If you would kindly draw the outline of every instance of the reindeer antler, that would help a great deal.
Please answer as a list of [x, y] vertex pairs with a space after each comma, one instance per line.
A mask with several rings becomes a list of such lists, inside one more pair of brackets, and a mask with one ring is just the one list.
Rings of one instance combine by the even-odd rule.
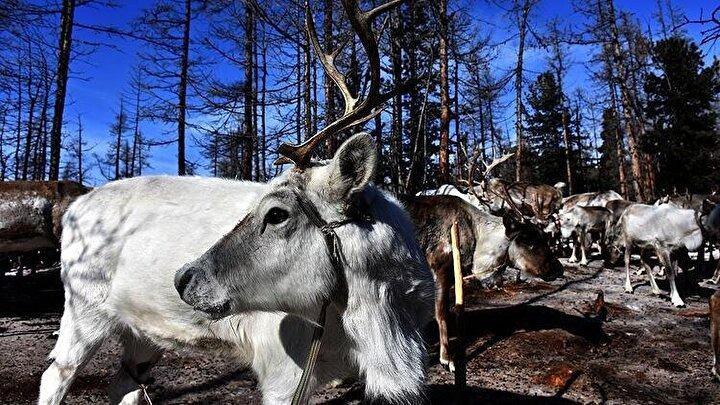
[[[474, 187], [475, 185], [475, 173], [477, 165], [477, 162], [481, 155], [481, 150], [476, 148], [471, 159], [469, 159], [470, 163], [468, 174], [469, 179], [467, 180], [469, 193], [482, 201], [484, 199], [476, 194]], [[513, 154], [506, 154], [501, 157], [495, 159], [489, 164], [482, 162], [485, 167], [482, 177], [485, 179], [495, 167], [513, 157]], [[467, 152], [464, 153], [467, 159]]]
[[345, 103], [345, 110], [343, 115], [319, 131], [309, 139], [299, 145], [284, 143], [278, 148], [278, 153], [283, 156], [277, 159], [275, 164], [294, 162], [297, 168], [302, 169], [309, 164], [312, 152], [316, 146], [329, 136], [342, 130], [369, 120], [382, 111], [379, 107], [396, 94], [408, 87], [409, 83], [400, 84], [395, 90], [381, 94], [380, 89], [381, 68], [379, 54], [378, 39], [373, 32], [372, 25], [374, 20], [382, 13], [400, 4], [405, 0], [392, 0], [367, 11], [361, 11], [358, 0], [342, 0], [342, 5], [349, 19], [350, 24], [357, 35], [368, 57], [369, 75], [369, 84], [367, 93], [363, 100], [353, 96], [347, 84], [345, 76], [335, 67], [335, 59], [342, 49], [347, 41], [330, 53], [323, 52], [319, 43], [314, 21], [308, 2], [306, 2], [306, 29], [308, 38], [317, 54], [324, 69], [340, 90]]
[[510, 153], [508, 153], [499, 158], [495, 159], [488, 165], [487, 163], [483, 162], [484, 165], [486, 169], [485, 170], [483, 174], [483, 178], [487, 177], [494, 168], [500, 164], [508, 160], [514, 156], [514, 154]]
[[[468, 172], [468, 192], [472, 195], [481, 200], [480, 195], [479, 197], [475, 191], [475, 173], [477, 161], [481, 154], [481, 149], [476, 148], [471, 159], [469, 160], [470, 164]], [[466, 155], [467, 158], [467, 152]]]

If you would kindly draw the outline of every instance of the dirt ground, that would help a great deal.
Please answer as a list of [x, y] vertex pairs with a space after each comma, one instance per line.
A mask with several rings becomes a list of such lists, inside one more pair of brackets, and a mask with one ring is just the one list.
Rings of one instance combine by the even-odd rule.
[[[720, 403], [720, 384], [712, 380], [710, 370], [712, 360], [708, 333], [707, 300], [713, 290], [678, 281], [687, 305], [684, 309], [673, 308], [667, 297], [652, 297], [645, 276], [634, 276], [635, 295], [623, 293], [623, 270], [603, 269], [599, 260], [587, 267], [566, 266], [565, 277], [552, 282], [508, 283], [501, 289], [483, 290], [470, 286], [467, 301], [466, 325], [469, 344], [466, 401], [470, 403]], [[62, 292], [56, 270], [22, 278], [8, 277], [0, 281], [0, 403], [27, 404], [36, 399], [40, 376], [48, 363], [45, 358], [54, 344], [51, 333], [57, 329], [62, 306]], [[176, 353], [168, 352], [154, 370], [155, 382], [148, 391], [155, 404], [188, 403], [260, 403], [260, 395], [253, 374], [233, 363], [232, 359], [190, 352]], [[67, 399], [67, 404], [106, 403], [105, 388], [115, 372], [119, 359], [117, 344], [109, 341], [82, 372], [74, 384]], [[453, 376], [438, 365], [435, 353], [428, 366], [427, 395], [430, 403], [454, 403]], [[362, 387], [356, 385], [324, 390], [315, 395], [314, 403], [356, 403], [362, 395]], [[428, 337], [432, 353], [436, 351], [434, 331], [429, 327]], [[604, 292], [604, 305], [595, 306], [599, 291]], [[660, 281], [660, 287], [667, 292], [668, 283]]]

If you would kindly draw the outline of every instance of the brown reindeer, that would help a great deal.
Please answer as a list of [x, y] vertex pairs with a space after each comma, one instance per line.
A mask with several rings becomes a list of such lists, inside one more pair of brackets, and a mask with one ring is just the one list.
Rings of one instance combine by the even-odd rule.
[[520, 210], [523, 215], [531, 217], [538, 223], [546, 224], [550, 221], [553, 214], [559, 211], [562, 203], [562, 194], [560, 185], [553, 186], [542, 184], [538, 185], [525, 182], [509, 182], [499, 179], [489, 179], [484, 191], [485, 198], [490, 201], [490, 208], [494, 212], [504, 209], [509, 209], [507, 195], [511, 199], [512, 203]]
[[515, 218], [514, 211], [509, 211], [501, 218], [487, 213], [455, 196], [441, 195], [438, 196], [402, 196], [401, 199], [415, 224], [418, 240], [426, 255], [429, 265], [436, 277], [436, 291], [435, 314], [440, 336], [440, 362], [452, 370], [454, 367], [453, 358], [450, 353], [447, 326], [449, 293], [454, 281], [452, 261], [450, 228], [454, 223], [458, 223], [459, 245], [463, 274], [472, 275], [483, 283], [493, 282], [510, 266], [517, 268], [523, 276], [537, 277], [550, 281], [563, 273], [563, 267], [553, 255], [545, 237], [535, 225]]
[[476, 165], [481, 153], [477, 149], [469, 160], [468, 179], [460, 179], [458, 183], [468, 187], [468, 192], [489, 207], [491, 212], [496, 213], [508, 210], [519, 211], [523, 216], [531, 218], [537, 223], [547, 225], [550, 221], [552, 215], [558, 211], [562, 203], [562, 189], [565, 183], [558, 183], [554, 186], [544, 185], [536, 185], [524, 182], [509, 182], [496, 178], [487, 179], [488, 174], [496, 166], [514, 156], [513, 154], [507, 154], [495, 160], [489, 165], [482, 161], [486, 169], [479, 184], [475, 179]]

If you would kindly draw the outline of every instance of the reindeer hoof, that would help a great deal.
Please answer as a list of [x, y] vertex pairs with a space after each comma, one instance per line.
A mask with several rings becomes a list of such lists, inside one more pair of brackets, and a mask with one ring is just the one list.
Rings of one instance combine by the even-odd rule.
[[685, 303], [681, 300], [673, 300], [672, 302], [675, 307], [678, 308], [685, 307]]
[[624, 288], [625, 292], [629, 294], [633, 294], [633, 289], [631, 285], [626, 284]]
[[663, 293], [659, 290], [652, 290], [652, 294], [656, 296], [659, 296]]
[[582, 262], [581, 260], [579, 264], [582, 266], [587, 266], [589, 262], [587, 260], [583, 260]]
[[571, 257], [571, 258], [568, 259], [568, 263], [573, 263], [577, 262], [577, 259]]
[[440, 358], [440, 362], [443, 367], [447, 370], [452, 373], [454, 373], [455, 369], [454, 361], [447, 359]]

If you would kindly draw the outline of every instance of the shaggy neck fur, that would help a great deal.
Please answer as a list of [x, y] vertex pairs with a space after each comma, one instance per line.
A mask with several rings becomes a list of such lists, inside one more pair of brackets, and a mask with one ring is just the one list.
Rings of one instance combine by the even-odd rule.
[[[336, 229], [345, 259], [343, 285], [335, 290], [347, 290], [347, 298], [342, 315], [342, 324], [349, 341], [348, 354], [366, 380], [366, 397], [371, 398], [382, 398], [395, 402], [408, 402], [421, 397], [426, 349], [419, 331], [430, 319], [434, 295], [433, 282], [424, 256], [414, 239], [414, 230], [407, 215], [396, 200], [373, 186], [368, 186], [359, 197], [373, 223], [361, 221], [353, 222]], [[339, 207], [319, 204], [319, 209], [326, 221], [340, 220]]]

